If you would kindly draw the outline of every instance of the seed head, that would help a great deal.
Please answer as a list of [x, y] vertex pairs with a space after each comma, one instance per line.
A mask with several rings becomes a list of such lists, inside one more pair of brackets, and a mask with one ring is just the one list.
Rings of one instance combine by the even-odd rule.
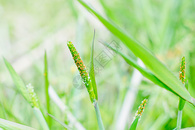
[[67, 45], [72, 55], [74, 61], [79, 71], [81, 77], [87, 89], [90, 96], [92, 102], [95, 98], [95, 96], [93, 88], [91, 82], [91, 80], [87, 71], [86, 67], [83, 62], [79, 54], [74, 46], [70, 40], [69, 42], [68, 40]]
[[183, 84], [185, 83], [185, 70], [186, 68], [185, 57], [182, 57], [182, 59], [180, 67], [179, 77]]
[[147, 99], [145, 99], [141, 102], [140, 106], [139, 106], [137, 111], [136, 114], [135, 118], [140, 117], [141, 117], [142, 114], [145, 108], [146, 102], [147, 104]]
[[38, 101], [36, 94], [34, 91], [34, 87], [30, 84], [29, 84], [25, 87], [27, 87], [27, 90], [30, 96], [30, 98], [31, 106], [34, 107], [39, 108]]

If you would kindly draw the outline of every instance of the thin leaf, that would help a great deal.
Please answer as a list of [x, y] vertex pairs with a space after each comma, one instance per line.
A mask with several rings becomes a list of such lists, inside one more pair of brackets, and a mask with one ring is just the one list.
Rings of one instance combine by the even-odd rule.
[[94, 29], [94, 34], [93, 39], [91, 51], [90, 64], [90, 69], [89, 73], [91, 80], [93, 88], [93, 89], [95, 96], [96, 100], [98, 100], [98, 96], [96, 83], [95, 79], [94, 64], [94, 60], [93, 62], [94, 58], [94, 43], [95, 35], [95, 31]]
[[36, 130], [36, 129], [23, 125], [13, 122], [3, 119], [0, 118], [0, 128], [2, 128], [10, 130]]
[[4, 62], [6, 65], [7, 69], [8, 69], [13, 80], [15, 85], [16, 85], [17, 89], [29, 103], [31, 102], [29, 94], [27, 91], [27, 89], [23, 81], [13, 68], [9, 62], [4, 58]]
[[136, 130], [137, 125], [140, 118], [141, 117], [139, 117], [135, 118], [135, 119], [131, 125], [129, 130]]
[[[49, 90], [48, 92], [49, 87], [48, 72], [47, 55], [46, 51], [45, 50], [44, 61], [44, 71], [45, 85], [45, 95], [47, 108], [47, 112], [50, 113], [51, 113], [50, 110], [50, 103]], [[51, 118], [48, 117], [47, 120], [49, 125], [51, 125]]]
[[119, 55], [130, 65], [137, 69], [142, 75], [150, 80], [157, 85], [168, 90], [169, 91], [177, 95], [178, 97], [179, 95], [173, 91], [166, 85], [162, 82], [152, 73], [146, 69], [142, 67], [138, 64], [131, 58], [126, 56], [121, 52], [112, 47], [108, 44], [107, 43], [103, 43], [103, 44]]
[[147, 67], [148, 67], [150, 71], [152, 71], [155, 76], [165, 84], [172, 90], [179, 95], [184, 99], [191, 103], [195, 106], [195, 99], [191, 97], [191, 96], [187, 90], [182, 86], [182, 84], [176, 76], [162, 63], [144, 46], [137, 41], [131, 36], [127, 35], [125, 32], [120, 29], [115, 25], [104, 18], [96, 11], [82, 0], [78, 0], [84, 7], [97, 17], [102, 24], [111, 32], [123, 42], [135, 55], [141, 59], [146, 66]]
[[70, 128], [65, 124], [57, 119], [57, 118], [52, 115], [48, 113], [46, 114], [49, 116], [60, 124], [65, 128], [69, 130], [71, 130], [71, 128]]

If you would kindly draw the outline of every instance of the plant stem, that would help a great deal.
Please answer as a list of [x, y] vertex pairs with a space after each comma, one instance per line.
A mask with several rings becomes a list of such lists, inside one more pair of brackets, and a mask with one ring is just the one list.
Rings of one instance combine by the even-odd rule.
[[98, 123], [99, 129], [100, 130], [105, 130], [102, 120], [99, 108], [98, 103], [99, 102], [95, 101], [93, 102], [95, 110]]
[[37, 117], [37, 119], [39, 122], [43, 130], [49, 130], [49, 128], [46, 121], [45, 120], [45, 119], [42, 113], [39, 108], [34, 107], [33, 109], [36, 117]]
[[181, 128], [182, 116], [182, 110], [178, 110], [177, 125], [177, 130], [180, 130]]
[[[51, 114], [50, 109], [50, 99], [48, 90], [49, 88], [48, 72], [47, 57], [46, 50], [45, 52], [44, 61], [44, 70], [45, 84], [45, 95], [46, 101], [47, 111], [50, 115]], [[51, 119], [48, 115], [47, 122], [48, 120], [49, 127], [51, 127]]]

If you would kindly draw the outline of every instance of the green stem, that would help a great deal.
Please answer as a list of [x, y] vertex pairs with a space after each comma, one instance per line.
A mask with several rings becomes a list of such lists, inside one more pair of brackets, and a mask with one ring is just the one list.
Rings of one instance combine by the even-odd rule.
[[37, 119], [39, 122], [43, 130], [49, 130], [49, 128], [46, 121], [45, 122], [45, 118], [44, 118], [42, 113], [39, 108], [34, 107], [33, 110], [35, 114], [35, 115], [37, 118]]
[[[44, 70], [45, 84], [45, 94], [46, 98], [45, 96], [46, 100], [47, 111], [50, 115], [51, 114], [50, 109], [50, 103], [49, 92], [48, 91], [49, 87], [48, 72], [47, 57], [46, 51], [45, 50], [44, 63], [45, 67], [44, 65]], [[48, 116], [47, 120], [49, 125], [50, 128], [51, 126], [51, 118]]]
[[99, 102], [95, 101], [93, 102], [95, 110], [98, 123], [99, 129], [100, 130], [105, 130], [102, 120], [99, 108], [98, 103]]
[[181, 129], [182, 117], [182, 110], [178, 110], [177, 125], [177, 130], [180, 130]]

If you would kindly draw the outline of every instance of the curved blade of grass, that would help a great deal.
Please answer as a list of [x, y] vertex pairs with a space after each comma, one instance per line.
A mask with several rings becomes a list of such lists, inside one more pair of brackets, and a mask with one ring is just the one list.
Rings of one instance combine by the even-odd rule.
[[69, 130], [71, 130], [71, 128], [70, 128], [65, 124], [57, 119], [57, 118], [52, 115], [48, 113], [46, 114], [51, 117], [53, 119], [60, 124], [65, 128]]
[[139, 117], [135, 118], [135, 119], [131, 125], [129, 130], [136, 130], [137, 125], [140, 118], [141, 117]]
[[191, 97], [191, 96], [187, 90], [182, 86], [182, 84], [176, 76], [162, 63], [144, 46], [137, 41], [133, 38], [120, 29], [115, 25], [104, 18], [96, 11], [82, 0], [78, 0], [84, 7], [97, 17], [102, 24], [111, 32], [123, 42], [136, 56], [140, 58], [149, 70], [153, 72], [156, 77], [169, 87], [169, 88], [182, 97], [182, 98], [191, 103], [195, 106], [195, 99]]
[[[45, 50], [44, 61], [44, 71], [45, 85], [45, 95], [47, 108], [47, 112], [50, 113], [51, 113], [50, 110], [50, 103], [49, 90], [48, 92], [49, 87], [48, 72], [47, 55], [46, 51]], [[48, 123], [50, 126], [51, 128], [51, 119], [49, 116], [47, 119]]]
[[179, 95], [173, 91], [166, 85], [162, 82], [152, 73], [146, 69], [142, 67], [138, 64], [131, 58], [126, 56], [121, 52], [115, 49], [108, 44], [107, 43], [103, 43], [103, 44], [113, 51], [119, 55], [130, 65], [137, 69], [142, 75], [150, 80], [157, 85], [168, 90], [169, 91], [177, 95], [178, 97]]
[[91, 80], [91, 81], [93, 88], [96, 100], [98, 100], [98, 96], [96, 83], [95, 79], [94, 64], [94, 60], [93, 62], [94, 58], [94, 43], [95, 35], [95, 31], [94, 29], [94, 34], [93, 39], [91, 51], [90, 64], [90, 69], [89, 73]]
[[0, 118], [0, 128], [2, 128], [10, 130], [36, 130], [36, 129], [23, 125], [13, 122], [3, 119]]
[[25, 85], [23, 81], [13, 68], [9, 62], [4, 58], [4, 62], [7, 68], [8, 69], [13, 80], [15, 85], [16, 85], [17, 90], [19, 91], [28, 102], [32, 102], [30, 100], [30, 98]]

